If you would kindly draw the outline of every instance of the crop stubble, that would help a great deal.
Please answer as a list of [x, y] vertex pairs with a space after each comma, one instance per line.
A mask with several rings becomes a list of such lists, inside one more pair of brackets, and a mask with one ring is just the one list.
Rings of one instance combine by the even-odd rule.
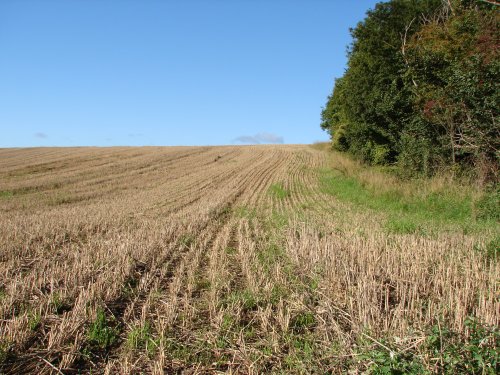
[[[387, 234], [380, 225], [380, 214], [357, 210], [321, 192], [316, 170], [329, 164], [328, 155], [309, 146], [281, 146], [209, 147], [86, 148], [0, 150], [0, 275], [0, 333], [5, 373], [131, 373], [143, 371], [154, 373], [227, 371], [245, 373], [259, 373], [286, 369], [297, 372], [346, 370], [344, 358], [352, 359], [361, 334], [370, 337], [399, 336], [413, 346], [421, 337], [420, 331], [443, 316], [454, 329], [463, 330], [465, 317], [472, 315], [491, 325], [499, 322], [498, 283], [500, 270], [497, 262], [489, 262], [472, 250], [479, 240], [472, 235], [446, 233], [433, 237]], [[89, 338], [89, 328], [99, 311], [103, 311], [115, 335], [109, 344], [99, 346]]]

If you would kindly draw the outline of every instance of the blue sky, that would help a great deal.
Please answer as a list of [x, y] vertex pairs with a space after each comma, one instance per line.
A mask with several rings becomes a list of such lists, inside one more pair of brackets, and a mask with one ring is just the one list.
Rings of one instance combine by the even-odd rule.
[[210, 145], [260, 143], [310, 143], [328, 138], [319, 126], [321, 109], [332, 89], [334, 78], [342, 75], [346, 64], [345, 47], [350, 41], [349, 31], [377, 1], [365, 0], [211, 0], [156, 1], [140, 0], [1, 0], [0, 8], [0, 147], [115, 145]]

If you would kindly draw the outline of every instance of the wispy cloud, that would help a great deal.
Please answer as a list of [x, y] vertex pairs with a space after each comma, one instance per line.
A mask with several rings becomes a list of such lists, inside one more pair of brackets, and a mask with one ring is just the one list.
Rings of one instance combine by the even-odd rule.
[[41, 132], [38, 132], [33, 135], [37, 138], [44, 139], [48, 137], [49, 136], [45, 133]]
[[257, 139], [253, 136], [239, 136], [232, 141], [235, 142], [252, 144], [259, 143]]
[[128, 136], [133, 138], [138, 137], [140, 137], [144, 135], [141, 133], [129, 133]]
[[279, 144], [284, 143], [284, 137], [280, 136], [270, 133], [265, 132], [261, 132], [253, 136], [243, 135], [238, 137], [233, 140], [233, 143], [260, 144], [264, 143]]

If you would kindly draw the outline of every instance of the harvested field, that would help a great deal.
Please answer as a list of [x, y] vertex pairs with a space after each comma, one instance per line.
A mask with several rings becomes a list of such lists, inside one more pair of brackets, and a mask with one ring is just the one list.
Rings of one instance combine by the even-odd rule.
[[442, 358], [418, 352], [427, 338], [427, 328], [438, 325], [467, 335], [466, 318], [473, 317], [488, 325], [497, 325], [500, 317], [499, 286], [500, 264], [477, 251], [493, 234], [448, 230], [430, 235], [386, 233], [384, 213], [358, 208], [325, 192], [320, 180], [321, 169], [335, 167], [329, 153], [304, 145], [285, 146], [0, 149], [0, 373], [64, 374], [187, 373], [341, 373], [367, 370], [374, 362], [360, 354], [372, 348], [392, 355], [414, 352], [428, 369], [437, 369]]

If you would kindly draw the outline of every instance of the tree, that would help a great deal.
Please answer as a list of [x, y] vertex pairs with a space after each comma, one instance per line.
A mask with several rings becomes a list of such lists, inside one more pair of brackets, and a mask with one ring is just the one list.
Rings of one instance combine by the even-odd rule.
[[397, 157], [400, 134], [412, 110], [412, 91], [406, 87], [402, 73], [406, 70], [405, 60], [401, 52], [403, 33], [408, 37], [418, 30], [419, 23], [411, 21], [432, 11], [440, 4], [440, 0], [428, 0], [424, 1], [412, 0], [395, 0], [377, 4], [374, 10], [369, 11], [365, 20], [359, 23], [351, 32], [353, 40], [348, 53], [348, 68], [342, 80], [337, 80], [333, 91], [322, 114], [322, 127], [328, 127], [334, 141], [334, 146], [344, 148], [368, 162], [375, 163], [394, 162]]
[[498, 122], [500, 60], [498, 54], [500, 17], [496, 5], [480, 0], [393, 0], [377, 4], [351, 32], [353, 40], [348, 52], [348, 67], [343, 77], [337, 79], [323, 111], [321, 127], [330, 133], [334, 148], [345, 150], [372, 164], [396, 163], [407, 171], [429, 174], [445, 165], [475, 167], [480, 178], [498, 180], [500, 149], [500, 130]]
[[437, 136], [435, 140], [443, 152], [448, 155], [448, 164], [474, 165], [482, 179], [498, 179], [498, 169], [500, 145], [500, 126], [498, 122], [498, 105], [500, 101], [500, 91], [498, 85], [500, 78], [500, 65], [497, 46], [500, 39], [498, 12], [471, 4], [455, 7], [454, 13], [445, 19], [436, 18], [427, 22], [413, 38], [408, 47], [408, 52], [412, 76], [419, 84], [416, 90], [416, 116], [420, 115], [433, 127]]

